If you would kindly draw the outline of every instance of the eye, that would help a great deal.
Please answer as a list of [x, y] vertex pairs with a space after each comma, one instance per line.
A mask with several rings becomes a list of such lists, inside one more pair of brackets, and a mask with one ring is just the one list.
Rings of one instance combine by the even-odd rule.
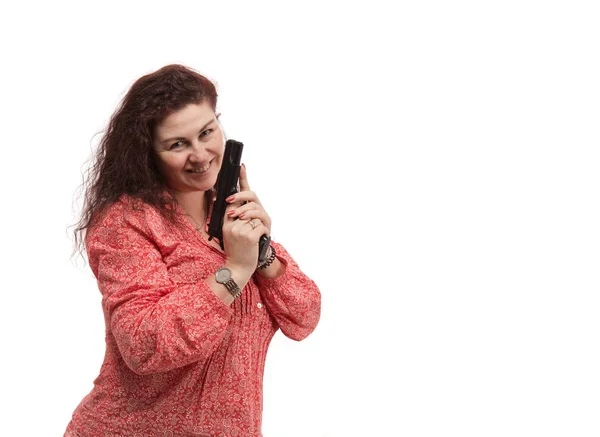
[[169, 148], [169, 150], [173, 150], [177, 148], [179, 148], [183, 146], [183, 142], [182, 141], [178, 141], [178, 142], [172, 144]]
[[213, 132], [213, 129], [206, 129], [200, 133], [200, 138], [203, 138], [209, 135]]

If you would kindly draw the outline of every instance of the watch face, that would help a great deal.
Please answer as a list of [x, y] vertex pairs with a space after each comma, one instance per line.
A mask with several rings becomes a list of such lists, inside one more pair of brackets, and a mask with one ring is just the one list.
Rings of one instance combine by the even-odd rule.
[[231, 271], [227, 268], [223, 267], [216, 272], [215, 277], [216, 281], [220, 283], [224, 283], [228, 281], [231, 277]]

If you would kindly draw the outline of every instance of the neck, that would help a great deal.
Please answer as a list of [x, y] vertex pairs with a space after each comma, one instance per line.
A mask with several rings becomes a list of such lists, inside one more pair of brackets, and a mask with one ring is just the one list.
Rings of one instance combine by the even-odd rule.
[[200, 224], [204, 222], [207, 214], [205, 202], [205, 191], [194, 191], [192, 192], [175, 192], [174, 196], [181, 207], [184, 211]]

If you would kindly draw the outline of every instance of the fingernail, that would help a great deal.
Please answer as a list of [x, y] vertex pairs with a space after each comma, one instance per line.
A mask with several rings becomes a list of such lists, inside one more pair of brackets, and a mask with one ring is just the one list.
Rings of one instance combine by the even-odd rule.
[[226, 198], [226, 202], [232, 202], [234, 200], [235, 196], [233, 195], [230, 196]]
[[235, 212], [236, 211], [232, 210], [228, 212], [227, 213], [228, 216], [232, 216]]
[[239, 217], [240, 219], [244, 219], [245, 218], [245, 214], [243, 212]]

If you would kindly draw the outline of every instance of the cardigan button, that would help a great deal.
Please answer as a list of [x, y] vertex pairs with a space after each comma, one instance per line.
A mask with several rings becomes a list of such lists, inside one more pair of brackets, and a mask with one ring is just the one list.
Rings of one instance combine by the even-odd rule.
[[263, 304], [262, 306], [262, 303], [259, 302], [257, 305], [257, 306], [259, 309], [262, 308]]

